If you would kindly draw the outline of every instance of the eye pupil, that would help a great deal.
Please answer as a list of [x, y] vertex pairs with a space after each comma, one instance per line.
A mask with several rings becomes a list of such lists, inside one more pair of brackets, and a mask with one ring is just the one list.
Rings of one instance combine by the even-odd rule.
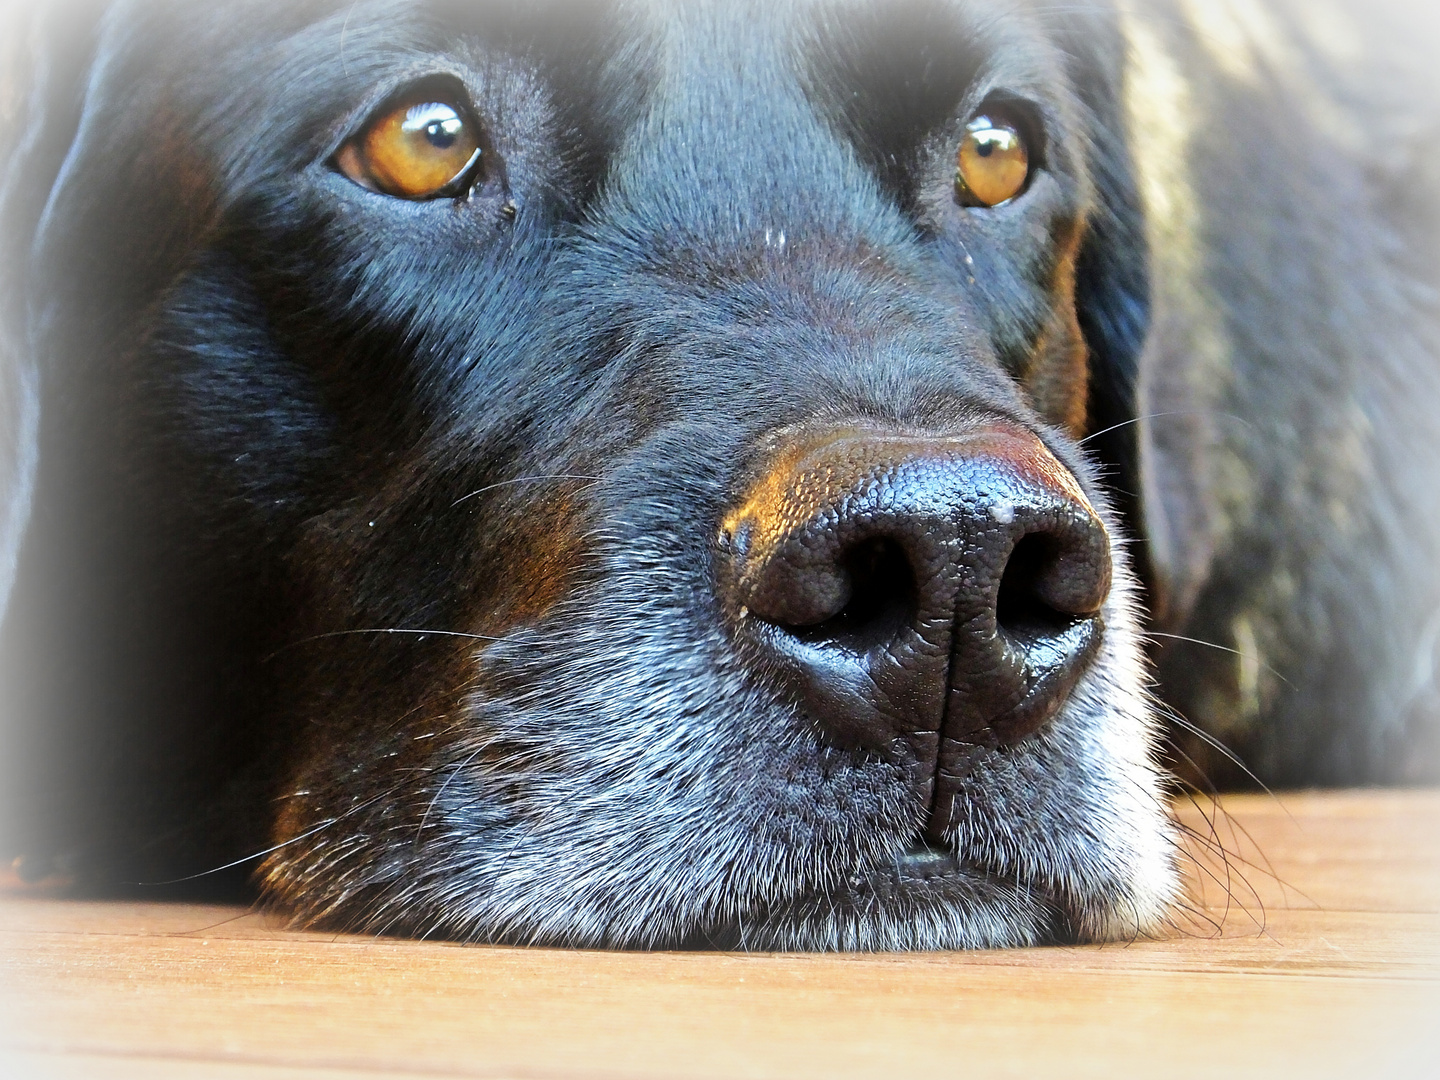
[[440, 149], [448, 149], [454, 144], [459, 133], [460, 124], [458, 121], [450, 122], [433, 121], [426, 126], [425, 130], [427, 138], [431, 144]]

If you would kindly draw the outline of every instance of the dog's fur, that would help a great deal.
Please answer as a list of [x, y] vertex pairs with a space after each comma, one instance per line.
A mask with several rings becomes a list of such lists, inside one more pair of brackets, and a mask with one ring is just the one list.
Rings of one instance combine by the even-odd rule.
[[[482, 939], [598, 944], [896, 948], [989, 945], [1136, 935], [1161, 925], [1177, 887], [1155, 744], [1166, 709], [1148, 695], [1147, 634], [1165, 702], [1273, 783], [1355, 783], [1436, 777], [1436, 643], [1440, 633], [1440, 343], [1435, 291], [1440, 153], [1430, 29], [1384, 4], [1063, 3], [936, 0], [569, 4], [236, 1], [225, 15], [188, 0], [116, 0], [18, 15], [8, 47], [0, 519], [10, 841], [90, 882], [167, 880], [235, 861], [302, 923]], [[767, 665], [747, 655], [714, 588], [715, 530], [784, 434], [822, 422], [944, 434], [983, 414], [1021, 422], [1073, 473], [1108, 527], [1115, 559], [1101, 652], [1049, 726], [1014, 746], [977, 746], [942, 832], [953, 870], [928, 876], [895, 863], [928, 813], [895, 760], [832, 742]], [[399, 86], [437, 73], [465, 86], [504, 170], [466, 201], [406, 202], [361, 189], [335, 169], [336, 148]], [[1001, 95], [1033, 125], [1039, 166], [1025, 195], [992, 211], [958, 206], [949, 180], [959, 125]], [[1177, 760], [1233, 781], [1229, 760], [1177, 728]]]

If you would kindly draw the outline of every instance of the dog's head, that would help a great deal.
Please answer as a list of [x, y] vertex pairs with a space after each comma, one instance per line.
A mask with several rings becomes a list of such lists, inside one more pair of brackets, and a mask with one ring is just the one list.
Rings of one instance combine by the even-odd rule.
[[1174, 890], [1122, 524], [1080, 442], [1123, 402], [1145, 313], [1145, 262], [1120, 110], [1120, 33], [1098, 9], [957, 2], [574, 6], [369, 2], [211, 7], [177, 2], [118, 3], [106, 14], [75, 135], [39, 223], [29, 325], [62, 401], [43, 434], [36, 524], [72, 607], [36, 640], [111, 664], [94, 680], [34, 669], [70, 717], [115, 712], [99, 742], [147, 823], [180, 821], [236, 856], [264, 847], [263, 886], [306, 921], [487, 939], [630, 945], [695, 942], [794, 947], [973, 946], [1137, 934], [1161, 920]]

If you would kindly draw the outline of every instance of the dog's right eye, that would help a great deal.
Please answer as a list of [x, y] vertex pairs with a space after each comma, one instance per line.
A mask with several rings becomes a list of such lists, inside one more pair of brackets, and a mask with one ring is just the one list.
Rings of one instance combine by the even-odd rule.
[[466, 183], [471, 180], [483, 155], [479, 127], [462, 105], [421, 95], [389, 105], [340, 149], [334, 162], [343, 174], [363, 187], [399, 198], [419, 200], [462, 194]]

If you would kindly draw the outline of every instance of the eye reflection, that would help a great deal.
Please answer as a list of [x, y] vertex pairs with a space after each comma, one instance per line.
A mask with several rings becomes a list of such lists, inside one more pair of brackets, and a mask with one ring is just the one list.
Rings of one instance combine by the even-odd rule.
[[407, 135], [423, 133], [430, 145], [440, 150], [450, 150], [464, 132], [464, 122], [452, 107], [443, 103], [432, 102], [409, 107], [400, 125], [401, 131]]

